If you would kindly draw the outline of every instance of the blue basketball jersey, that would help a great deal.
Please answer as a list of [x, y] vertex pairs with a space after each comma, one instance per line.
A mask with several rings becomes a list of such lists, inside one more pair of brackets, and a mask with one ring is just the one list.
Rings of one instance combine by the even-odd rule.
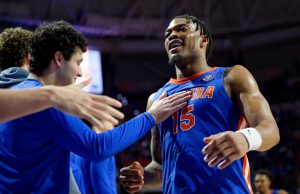
[[211, 168], [204, 160], [204, 156], [201, 151], [205, 145], [203, 138], [222, 132], [229, 131], [235, 131], [248, 126], [237, 106], [226, 93], [223, 81], [223, 75], [226, 68], [215, 67], [205, 72], [200, 72], [188, 78], [178, 80], [172, 79], [163, 87], [157, 91], [153, 100], [157, 100], [165, 90], [169, 96], [180, 91], [190, 90], [193, 94], [186, 107], [175, 113], [165, 121], [158, 125], [161, 138], [163, 177], [163, 193], [174, 194], [198, 193], [213, 194], [245, 194], [252, 193], [250, 178], [250, 172], [248, 160], [246, 155], [241, 159], [236, 161], [232, 164], [221, 171], [216, 167]]
[[274, 189], [272, 189], [271, 192], [271, 194], [278, 194], [280, 190]]

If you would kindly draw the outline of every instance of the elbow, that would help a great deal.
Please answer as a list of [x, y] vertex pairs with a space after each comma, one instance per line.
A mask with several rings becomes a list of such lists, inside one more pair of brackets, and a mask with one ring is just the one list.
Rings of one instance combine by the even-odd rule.
[[277, 127], [277, 131], [274, 136], [275, 136], [274, 139], [274, 146], [278, 144], [280, 141], [280, 135], [279, 130]]

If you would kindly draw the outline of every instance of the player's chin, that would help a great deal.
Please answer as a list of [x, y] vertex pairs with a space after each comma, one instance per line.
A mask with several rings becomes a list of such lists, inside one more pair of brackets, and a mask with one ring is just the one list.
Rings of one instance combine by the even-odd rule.
[[181, 62], [183, 59], [182, 55], [180, 53], [176, 53], [174, 54], [169, 54], [169, 64], [171, 65], [175, 65]]

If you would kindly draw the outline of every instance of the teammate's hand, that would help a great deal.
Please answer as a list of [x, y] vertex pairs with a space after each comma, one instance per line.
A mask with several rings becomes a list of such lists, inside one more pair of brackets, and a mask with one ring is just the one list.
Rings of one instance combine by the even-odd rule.
[[118, 125], [118, 119], [124, 118], [124, 114], [113, 107], [119, 108], [122, 106], [120, 102], [114, 99], [107, 96], [91, 94], [86, 92], [81, 89], [82, 88], [90, 83], [90, 78], [88, 78], [83, 80], [79, 83], [75, 85], [71, 85], [62, 87], [53, 86], [49, 86], [54, 95], [53, 102], [55, 107], [67, 113], [72, 114], [84, 119], [88, 120], [90, 123], [98, 128], [104, 128], [102, 121], [106, 121], [114, 125]]
[[236, 160], [240, 159], [243, 156], [247, 153], [248, 149], [248, 143], [245, 137], [240, 133], [233, 132], [229, 131], [225, 132], [223, 132], [218, 134], [212, 135], [208, 137], [203, 139], [203, 141], [208, 144], [202, 150], [203, 154], [205, 154], [204, 161], [207, 162], [210, 167], [212, 167], [218, 164], [218, 169], [222, 169], [226, 167]]
[[192, 93], [189, 91], [181, 91], [183, 92], [179, 92], [167, 97], [167, 93], [164, 93], [159, 99], [159, 100], [154, 101], [152, 105], [148, 111], [153, 117], [156, 123], [156, 124], [160, 123], [165, 120], [171, 115], [175, 112], [181, 109], [187, 105], [187, 101], [192, 98]]
[[133, 164], [129, 166], [125, 167], [120, 170], [120, 174], [119, 179], [121, 184], [127, 192], [132, 193], [137, 192], [141, 190], [143, 185], [144, 185], [144, 169], [140, 164], [139, 162], [133, 162]]

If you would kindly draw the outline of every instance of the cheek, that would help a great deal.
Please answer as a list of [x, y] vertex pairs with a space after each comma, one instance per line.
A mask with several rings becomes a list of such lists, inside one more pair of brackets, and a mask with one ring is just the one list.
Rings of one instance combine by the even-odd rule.
[[188, 38], [189, 42], [188, 44], [189, 44], [191, 48], [198, 48], [196, 49], [200, 48], [200, 43], [199, 39], [195, 36], [191, 36]]
[[168, 51], [167, 41], [165, 41], [164, 44], [165, 50]]
[[78, 74], [78, 71], [79, 73], [81, 69], [79, 68], [81, 67], [76, 64], [74, 64], [72, 70], [72, 71], [74, 74]]

